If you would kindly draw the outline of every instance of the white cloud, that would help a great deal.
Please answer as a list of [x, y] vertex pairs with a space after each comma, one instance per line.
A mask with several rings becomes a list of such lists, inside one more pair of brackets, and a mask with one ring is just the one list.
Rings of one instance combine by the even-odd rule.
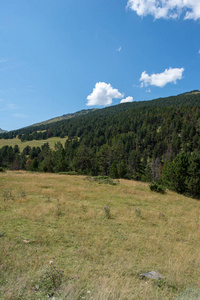
[[165, 69], [165, 71], [161, 73], [154, 74], [148, 75], [145, 70], [141, 75], [140, 80], [142, 82], [140, 87], [152, 85], [150, 86], [164, 87], [167, 83], [171, 83], [172, 81], [175, 85], [176, 83], [176, 81], [182, 79], [184, 68], [168, 68], [170, 69]]
[[114, 89], [111, 85], [104, 82], [98, 82], [97, 84], [96, 82], [95, 88], [94, 88], [92, 93], [87, 97], [87, 105], [89, 106], [93, 106], [97, 105], [102, 106], [111, 105], [114, 98], [118, 98], [117, 99], [123, 98], [124, 95], [120, 93], [117, 89]]
[[122, 48], [121, 46], [115, 50], [118, 52], [121, 52]]
[[151, 89], [150, 88], [146, 90], [146, 93], [151, 93]]
[[196, 20], [200, 18], [200, 5], [199, 0], [128, 0], [127, 7], [131, 9], [136, 12], [139, 16], [143, 17], [144, 16], [150, 15], [154, 16], [155, 19], [165, 18], [166, 19], [172, 18], [174, 19], [180, 17], [181, 14], [184, 13], [184, 19], [192, 19]]
[[134, 102], [133, 97], [129, 96], [127, 97], [126, 98], [121, 100], [120, 103], [122, 103], [133, 102], [133, 100]]
[[200, 54], [200, 48], [198, 51], [198, 54]]
[[21, 118], [27, 118], [28, 116], [23, 114], [17, 113], [11, 115], [14, 117]]

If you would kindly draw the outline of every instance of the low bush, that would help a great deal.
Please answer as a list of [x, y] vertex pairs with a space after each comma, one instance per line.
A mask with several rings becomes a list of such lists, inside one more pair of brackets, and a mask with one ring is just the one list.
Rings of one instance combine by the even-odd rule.
[[157, 192], [163, 194], [167, 191], [166, 190], [164, 186], [156, 182], [151, 182], [149, 186], [151, 191]]
[[62, 283], [64, 275], [64, 271], [55, 267], [54, 265], [54, 261], [50, 261], [50, 265], [42, 270], [40, 271], [38, 280], [35, 282], [34, 286], [36, 293], [39, 297], [39, 294], [47, 296], [48, 298], [53, 297], [53, 296], [55, 293], [60, 287]]
[[105, 213], [107, 219], [111, 219], [112, 217], [111, 218], [111, 213], [110, 206], [106, 205], [108, 206], [104, 206], [103, 209]]

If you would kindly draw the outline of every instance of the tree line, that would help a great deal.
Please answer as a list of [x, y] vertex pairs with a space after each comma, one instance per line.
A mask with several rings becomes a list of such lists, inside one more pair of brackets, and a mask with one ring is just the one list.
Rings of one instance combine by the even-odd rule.
[[[138, 103], [129, 103], [91, 112], [86, 115], [50, 124], [22, 129], [17, 131], [2, 134], [1, 138], [18, 136], [22, 141], [34, 139], [47, 139], [47, 143], [40, 147], [25, 147], [21, 153], [18, 147], [3, 146], [0, 150], [0, 167], [5, 168], [47, 172], [75, 172], [79, 174], [104, 175], [114, 178], [123, 178], [146, 181], [154, 181], [161, 180], [168, 187], [182, 193], [187, 193], [198, 198], [198, 188], [194, 188], [195, 181], [198, 185], [199, 175], [197, 168], [200, 150], [200, 94], [189, 93], [173, 97]], [[188, 169], [184, 176], [184, 184], [182, 189], [174, 185], [179, 176], [175, 176], [174, 172], [178, 175], [177, 163], [184, 164], [183, 170]], [[54, 136], [64, 137], [66, 141], [64, 146], [60, 143], [56, 143], [54, 149], [49, 149], [48, 138]], [[192, 174], [192, 167], [196, 171]]]

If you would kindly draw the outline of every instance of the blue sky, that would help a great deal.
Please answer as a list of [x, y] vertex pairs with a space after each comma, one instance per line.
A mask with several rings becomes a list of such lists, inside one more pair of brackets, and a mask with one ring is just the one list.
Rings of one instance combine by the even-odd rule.
[[0, 0], [0, 128], [7, 130], [13, 130], [64, 114], [95, 107], [100, 108], [110, 105], [115, 105], [121, 102], [147, 100], [174, 95], [200, 88], [199, 83], [200, 57], [200, 0], [104, 0]]

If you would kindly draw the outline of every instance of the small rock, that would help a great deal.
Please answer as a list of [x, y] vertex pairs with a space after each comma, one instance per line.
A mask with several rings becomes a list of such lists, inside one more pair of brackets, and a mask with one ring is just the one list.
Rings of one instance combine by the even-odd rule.
[[157, 280], [162, 278], [162, 275], [154, 271], [150, 271], [152, 272], [144, 273], [143, 273], [138, 276], [142, 277], [145, 277], [151, 279]]
[[30, 241], [28, 240], [23, 240], [24, 243], [30, 243]]

